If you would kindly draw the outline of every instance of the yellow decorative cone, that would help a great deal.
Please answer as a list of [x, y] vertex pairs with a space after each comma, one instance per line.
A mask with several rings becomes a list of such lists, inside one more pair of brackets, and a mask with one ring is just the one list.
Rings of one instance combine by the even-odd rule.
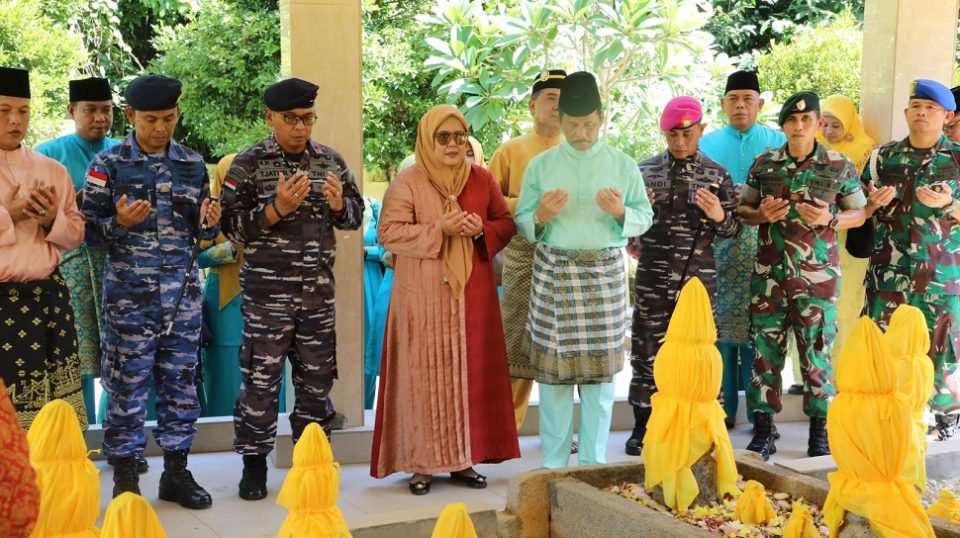
[[837, 538], [846, 510], [870, 520], [872, 532], [880, 537], [934, 537], [933, 530], [920, 502], [919, 492], [913, 485], [913, 479], [904, 477], [904, 471], [909, 462], [915, 461], [917, 454], [911, 405], [899, 388], [893, 360], [878, 327], [867, 316], [858, 320], [841, 353], [836, 374], [838, 395], [830, 406], [828, 417], [829, 443], [839, 470], [828, 475], [831, 487], [823, 510], [833, 538]]
[[125, 492], [111, 501], [106, 510], [100, 538], [168, 538], [154, 510], [148, 501], [141, 496], [130, 492]]
[[722, 360], [715, 345], [717, 334], [708, 294], [700, 280], [694, 277], [682, 288], [662, 346], [654, 362], [654, 378], [659, 391], [651, 398], [652, 412], [647, 427], [642, 457], [644, 463], [645, 485], [648, 490], [658, 485], [662, 487], [666, 504], [671, 508], [684, 512], [700, 493], [691, 468], [708, 451], [713, 450], [717, 466], [717, 496], [739, 494], [736, 484], [737, 474], [732, 447], [723, 421], [725, 414], [717, 399], [722, 381]]
[[464, 503], [459, 502], [448, 504], [444, 509], [439, 518], [432, 534], [431, 538], [477, 538], [477, 534], [471, 519]]
[[927, 511], [930, 516], [941, 518], [951, 523], [960, 525], [960, 502], [953, 493], [946, 489], [942, 489], [938, 500], [934, 503], [930, 505]]
[[934, 391], [934, 371], [933, 362], [929, 357], [930, 339], [923, 313], [918, 308], [907, 305], [899, 305], [892, 315], [888, 330], [883, 337], [891, 351], [899, 389], [906, 397], [911, 408], [914, 428], [913, 434], [916, 445], [916, 458], [906, 463], [905, 476], [914, 483], [922, 492], [926, 490], [926, 474], [925, 459], [927, 448], [927, 426], [924, 416], [925, 408]]
[[289, 512], [278, 533], [278, 538], [347, 538], [351, 536], [341, 513], [336, 504], [339, 488], [339, 464], [334, 461], [330, 445], [321, 427], [315, 423], [311, 423], [306, 428], [294, 448], [293, 465], [278, 495], [277, 504], [286, 507]]
[[52, 538], [67, 535], [71, 538], [99, 537], [99, 530], [94, 526], [100, 514], [99, 504], [100, 494], [99, 471], [88, 458], [87, 450], [75, 410], [64, 400], [57, 399], [45, 404], [32, 424], [27, 436], [30, 452], [30, 461], [37, 474], [37, 484], [41, 493], [40, 513], [31, 538]]
[[782, 538], [820, 538], [820, 535], [813, 523], [813, 518], [809, 511], [809, 507], [805, 504], [796, 500], [792, 504], [792, 513], [790, 518], [784, 528]]
[[748, 480], [745, 485], [744, 491], [737, 500], [734, 513], [734, 517], [745, 524], [754, 525], [766, 522], [775, 517], [776, 513], [770, 501], [766, 496], [765, 487], [760, 483], [753, 480]]

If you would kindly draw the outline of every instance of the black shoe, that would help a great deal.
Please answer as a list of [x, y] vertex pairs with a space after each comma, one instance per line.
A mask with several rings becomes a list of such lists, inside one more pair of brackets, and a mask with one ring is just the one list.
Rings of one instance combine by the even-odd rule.
[[946, 441], [960, 438], [960, 415], [935, 415], [936, 427], [938, 437], [938, 441]]
[[430, 490], [431, 482], [429, 481], [417, 481], [415, 482], [408, 482], [409, 489], [412, 494], [419, 496], [428, 494]]
[[810, 424], [808, 442], [808, 449], [807, 453], [809, 457], [823, 456], [831, 454], [826, 427], [826, 418], [810, 417]]
[[159, 498], [166, 501], [175, 502], [188, 509], [203, 509], [212, 506], [212, 499], [208, 492], [198, 485], [191, 473], [187, 468], [187, 449], [177, 451], [164, 451], [164, 470], [160, 478], [159, 487]]
[[139, 482], [139, 476], [137, 470], [137, 464], [135, 456], [130, 457], [112, 458], [114, 467], [113, 474], [114, 485], [113, 494], [114, 498], [125, 492], [131, 492], [140, 495]]
[[634, 404], [633, 409], [635, 419], [635, 423], [633, 431], [630, 437], [625, 444], [625, 453], [632, 456], [641, 456], [643, 447], [643, 440], [646, 433], [646, 427], [652, 413], [652, 407], [641, 407]]
[[242, 477], [239, 483], [239, 496], [245, 500], [259, 500], [267, 497], [267, 489], [266, 485], [267, 475], [266, 455], [244, 455]]
[[474, 471], [475, 475], [473, 476], [463, 474], [463, 471], [449, 473], [452, 480], [463, 483], [469, 487], [476, 489], [483, 489], [487, 487], [486, 477]]
[[[149, 464], [143, 455], [140, 453], [133, 456], [136, 462], [136, 469], [138, 474], [145, 474], [149, 469]], [[109, 465], [114, 466], [117, 458], [109, 457], [108, 456], [107, 461]]]
[[770, 456], [776, 453], [775, 438], [772, 432], [773, 422], [773, 415], [768, 413], [754, 412], [754, 434], [753, 438], [746, 448], [746, 450], [756, 452], [762, 457], [763, 461], [768, 461]]
[[787, 393], [791, 395], [802, 395], [804, 392], [804, 385], [800, 384], [793, 384], [788, 388]]
[[[771, 431], [775, 440], [779, 440], [781, 436], [779, 433], [777, 426], [775, 424], [771, 424]], [[756, 425], [754, 424], [751, 429], [751, 433], [755, 435], [756, 433]]]

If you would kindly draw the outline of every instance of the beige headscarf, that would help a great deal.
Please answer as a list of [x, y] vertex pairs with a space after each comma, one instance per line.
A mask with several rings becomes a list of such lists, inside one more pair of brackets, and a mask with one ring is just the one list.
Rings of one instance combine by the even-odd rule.
[[474, 153], [475, 164], [483, 168], [486, 168], [486, 164], [484, 158], [484, 154], [482, 146], [480, 142], [474, 136], [470, 136], [468, 141]]
[[[420, 120], [415, 150], [417, 168], [425, 174], [444, 199], [444, 212], [462, 211], [457, 199], [465, 186], [469, 177], [470, 169], [464, 160], [454, 167], [446, 166], [435, 157], [434, 152], [435, 141], [434, 136], [443, 122], [452, 117], [457, 119], [464, 131], [468, 131], [467, 122], [457, 108], [451, 105], [437, 105], [429, 110]], [[445, 236], [442, 251], [444, 274], [456, 296], [461, 296], [472, 271], [473, 244], [471, 238], [463, 236]]]

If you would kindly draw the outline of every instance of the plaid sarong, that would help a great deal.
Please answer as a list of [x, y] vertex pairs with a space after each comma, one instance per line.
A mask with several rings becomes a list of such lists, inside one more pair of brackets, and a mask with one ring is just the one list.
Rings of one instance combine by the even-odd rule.
[[624, 256], [620, 247], [597, 250], [566, 250], [538, 244], [534, 257], [530, 310], [527, 323], [529, 357], [536, 372], [535, 379], [540, 383], [569, 384], [611, 382], [613, 375], [622, 370], [628, 317], [628, 292], [626, 285]]

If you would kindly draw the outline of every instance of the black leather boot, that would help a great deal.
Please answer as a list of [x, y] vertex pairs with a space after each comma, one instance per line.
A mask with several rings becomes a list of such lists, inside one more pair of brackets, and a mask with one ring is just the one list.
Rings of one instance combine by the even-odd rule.
[[643, 439], [645, 435], [647, 424], [650, 418], [652, 411], [652, 407], [642, 407], [634, 405], [633, 410], [635, 418], [635, 425], [632, 434], [625, 444], [625, 450], [626, 454], [634, 456], [641, 456], [643, 445]]
[[131, 492], [140, 495], [139, 482], [139, 476], [137, 470], [137, 464], [135, 456], [119, 458], [113, 458], [113, 478], [114, 482], [113, 495], [114, 498], [125, 492]]
[[266, 485], [267, 475], [266, 455], [244, 455], [242, 476], [239, 485], [239, 496], [245, 500], [259, 500], [267, 497], [267, 489]]
[[[143, 474], [149, 471], [149, 465], [142, 453], [140, 453], [133, 456], [136, 461], [136, 467], [138, 474]], [[115, 458], [110, 457], [106, 460], [111, 466], [115, 466], [116, 460]]]
[[811, 457], [822, 456], [831, 454], [826, 427], [826, 418], [810, 417], [810, 422], [808, 442], [808, 449], [807, 454]]
[[746, 450], [758, 453], [764, 461], [768, 461], [770, 456], [776, 453], [775, 440], [772, 432], [773, 426], [773, 414], [763, 413], [758, 411], [754, 413], [754, 435], [750, 443], [747, 445]]
[[208, 492], [201, 487], [194, 479], [191, 472], [187, 468], [187, 449], [178, 451], [164, 451], [164, 470], [160, 478], [159, 487], [159, 498], [166, 501], [175, 502], [188, 509], [201, 509], [211, 507], [212, 499]]
[[935, 416], [936, 422], [936, 428], [938, 436], [938, 441], [946, 441], [960, 438], [960, 415], [938, 415]]

